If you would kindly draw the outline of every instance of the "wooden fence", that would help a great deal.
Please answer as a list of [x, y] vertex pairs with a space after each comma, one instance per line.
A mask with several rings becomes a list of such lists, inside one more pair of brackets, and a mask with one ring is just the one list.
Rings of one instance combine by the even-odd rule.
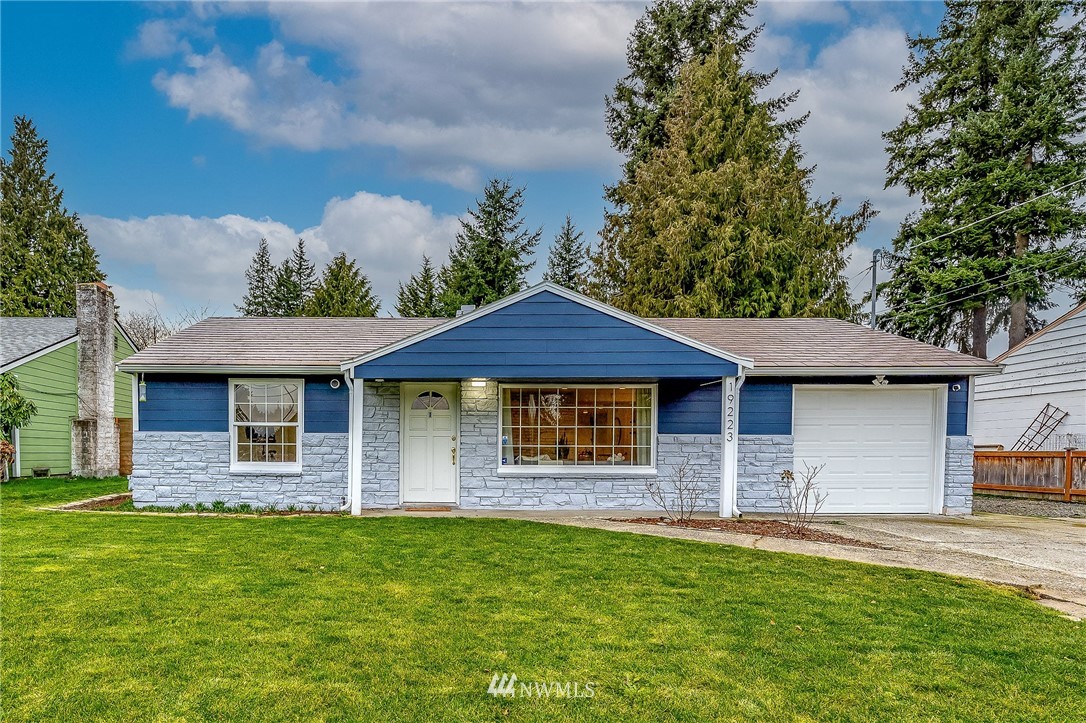
[[116, 423], [118, 436], [119, 454], [119, 473], [126, 476], [131, 474], [133, 469], [133, 420], [129, 418], [116, 418]]
[[1059, 495], [1065, 501], [1086, 501], [1086, 450], [1067, 450], [1063, 451], [976, 451], [974, 455], [974, 492], [994, 491], [1052, 495]]

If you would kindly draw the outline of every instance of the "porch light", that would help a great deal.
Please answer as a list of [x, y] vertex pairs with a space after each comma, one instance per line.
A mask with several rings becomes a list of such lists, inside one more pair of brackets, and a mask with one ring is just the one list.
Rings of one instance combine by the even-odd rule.
[[138, 386], [138, 402], [147, 402], [147, 385], [145, 379], [141, 374], [140, 380]]
[[485, 387], [488, 381], [484, 378], [474, 378], [470, 381], [473, 387]]

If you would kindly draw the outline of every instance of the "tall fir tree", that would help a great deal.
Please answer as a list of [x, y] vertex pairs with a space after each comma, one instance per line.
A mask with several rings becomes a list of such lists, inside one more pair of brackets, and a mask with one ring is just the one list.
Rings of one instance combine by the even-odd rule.
[[707, 58], [720, 40], [731, 41], [743, 55], [752, 49], [758, 30], [748, 30], [747, 25], [757, 0], [658, 0], [649, 6], [636, 23], [627, 45], [628, 74], [616, 83], [613, 93], [606, 98], [606, 124], [613, 146], [626, 157], [624, 180], [632, 182], [637, 167], [667, 143], [666, 121], [681, 70], [686, 63]]
[[910, 39], [911, 55], [897, 89], [919, 92], [901, 125], [884, 135], [889, 155], [887, 186], [901, 186], [922, 201], [922, 209], [903, 222], [889, 255], [892, 277], [881, 289], [889, 311], [881, 316], [884, 328], [935, 344], [952, 344], [979, 357], [986, 357], [989, 335], [1006, 327], [1012, 346], [1022, 340], [1040, 323], [1034, 313], [1050, 306], [1053, 288], [1067, 284], [1078, 296], [1086, 295], [1086, 216], [1082, 204], [1086, 171], [1086, 44], [1081, 5], [1069, 0], [1020, 0], [1016, 2], [949, 0], [937, 34]]
[[[747, 28], [756, 0], [655, 0], [636, 23], [627, 45], [628, 74], [617, 82], [613, 94], [607, 97], [605, 118], [612, 145], [625, 157], [622, 181], [633, 184], [638, 167], [668, 143], [666, 123], [682, 68], [689, 63], [704, 60], [719, 42], [731, 42], [742, 56], [752, 50], [761, 28]], [[625, 273], [625, 260], [614, 247], [616, 235], [602, 236], [599, 245], [592, 253], [589, 273], [586, 279], [585, 292], [603, 301], [615, 298], [619, 290], [616, 286]], [[605, 210], [605, 225], [622, 225], [625, 201], [616, 184], [605, 188], [605, 196], [614, 209]], [[773, 100], [776, 107], [783, 109], [794, 95]], [[763, 88], [773, 75], [752, 75]]]
[[284, 260], [276, 269], [271, 297], [273, 316], [289, 317], [302, 315], [308, 302], [312, 296], [317, 284], [315, 265], [309, 260], [306, 252], [304, 239], [299, 238], [291, 256]]
[[582, 292], [585, 285], [585, 272], [587, 261], [587, 244], [582, 241], [583, 232], [577, 230], [570, 216], [567, 214], [564, 224], [557, 234], [548, 254], [548, 267], [543, 279], [577, 292]]
[[395, 307], [398, 314], [403, 317], [439, 317], [449, 315], [441, 300], [441, 288], [438, 278], [438, 274], [428, 256], [424, 255], [422, 264], [418, 273], [412, 275], [406, 284], [400, 283]]
[[267, 239], [262, 238], [251, 263], [245, 274], [247, 285], [247, 291], [242, 300], [241, 304], [236, 306], [237, 311], [245, 316], [267, 317], [277, 315], [273, 294], [275, 286], [276, 270], [271, 260]]
[[521, 212], [524, 201], [524, 187], [513, 188], [509, 180], [491, 179], [485, 187], [483, 198], [476, 201], [476, 208], [468, 211], [468, 218], [460, 221], [461, 229], [451, 250], [449, 262], [440, 273], [442, 305], [448, 315], [454, 314], [464, 304], [479, 306], [494, 301], [525, 288], [525, 273], [535, 264], [530, 258], [541, 237], [542, 230], [531, 231], [526, 228]]
[[369, 279], [345, 253], [339, 253], [328, 263], [318, 284], [304, 308], [304, 315], [319, 317], [373, 317], [377, 315], [380, 307], [380, 300], [373, 292]]
[[680, 74], [665, 127], [667, 143], [639, 165], [631, 182], [623, 181], [614, 189], [622, 205], [608, 218], [600, 237], [620, 262], [608, 272], [620, 271], [606, 281], [614, 291], [608, 300], [620, 308], [643, 316], [746, 317], [828, 316], [851, 319], [856, 314], [843, 274], [848, 250], [874, 213], [866, 202], [855, 213], [839, 215], [839, 198], [823, 201], [809, 197], [812, 170], [802, 165], [803, 156], [794, 135], [803, 120], [779, 120], [780, 99], [762, 100], [759, 96], [769, 78], [742, 69], [742, 47], [722, 41], [708, 57], [689, 62]]
[[0, 314], [7, 316], [75, 316], [75, 285], [82, 282], [104, 280], [106, 275], [100, 269], [97, 255], [77, 214], [69, 212], [63, 205], [63, 192], [56, 186], [55, 175], [47, 171], [48, 144], [28, 117], [16, 116], [8, 159], [0, 158], [0, 306]]

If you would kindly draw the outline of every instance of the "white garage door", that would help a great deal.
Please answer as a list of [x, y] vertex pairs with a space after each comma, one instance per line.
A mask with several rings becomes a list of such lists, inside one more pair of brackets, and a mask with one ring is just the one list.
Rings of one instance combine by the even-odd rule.
[[943, 430], [936, 418], [936, 390], [927, 389], [796, 387], [794, 403], [795, 470], [802, 470], [804, 462], [811, 465], [827, 464], [816, 479], [819, 488], [828, 494], [822, 513], [926, 513], [940, 511], [934, 509], [935, 433]]

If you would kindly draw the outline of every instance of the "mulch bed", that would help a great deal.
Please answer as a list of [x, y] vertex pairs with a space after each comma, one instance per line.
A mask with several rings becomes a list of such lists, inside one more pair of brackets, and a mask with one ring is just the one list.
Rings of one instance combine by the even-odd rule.
[[682, 522], [663, 517], [640, 517], [622, 519], [613, 517], [612, 521], [640, 524], [667, 526], [710, 531], [739, 533], [752, 535], [828, 543], [872, 549], [884, 549], [879, 545], [811, 528], [795, 532], [784, 523], [776, 520], [758, 519], [703, 519], [697, 518]]

